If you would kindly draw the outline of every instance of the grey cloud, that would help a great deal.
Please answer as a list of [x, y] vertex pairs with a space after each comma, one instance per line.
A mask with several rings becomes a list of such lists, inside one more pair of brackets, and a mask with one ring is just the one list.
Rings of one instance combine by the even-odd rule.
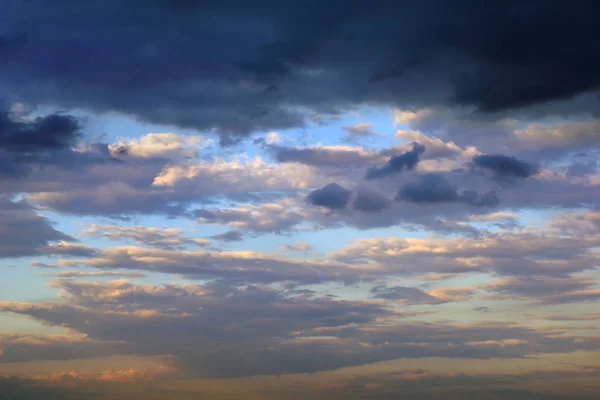
[[435, 174], [427, 174], [420, 177], [419, 181], [406, 183], [398, 192], [396, 199], [416, 203], [464, 203], [471, 206], [482, 207], [495, 207], [499, 205], [499, 201], [496, 192], [492, 191], [483, 193], [472, 190], [464, 190], [460, 193], [457, 187], [449, 182], [443, 175]]
[[314, 214], [319, 212], [310, 207], [300, 198], [282, 198], [272, 202], [268, 202], [268, 199], [259, 199], [257, 203], [240, 204], [234, 207], [224, 208], [226, 207], [194, 210], [193, 214], [199, 217], [198, 222], [205, 224], [217, 224], [226, 225], [244, 232], [250, 232], [256, 235], [260, 234], [271, 233], [281, 234], [293, 231], [299, 229], [299, 225], [314, 218]]
[[51, 276], [59, 278], [75, 278], [98, 277], [118, 277], [141, 278], [147, 276], [140, 272], [128, 272], [124, 271], [122, 272], [100, 271], [89, 272], [79, 271], [60, 271], [58, 272], [43, 274], [46, 276]]
[[[282, 4], [269, 0], [251, 6], [239, 1], [188, 3], [183, 7], [162, 1], [121, 3], [111, 0], [98, 5], [64, 1], [50, 14], [44, 11], [45, 2], [38, 0], [23, 3], [11, 0], [1, 6], [8, 37], [24, 38], [7, 40], [0, 50], [12, 62], [1, 65], [6, 88], [15, 95], [43, 103], [105, 111], [117, 110], [151, 122], [217, 132], [223, 143], [231, 143], [253, 132], [300, 127], [314, 114], [334, 114], [363, 105], [411, 106], [436, 104], [473, 106], [485, 114], [570, 99], [598, 89], [600, 85], [594, 66], [599, 63], [594, 40], [597, 3], [585, 0], [566, 12], [562, 4], [537, 0], [528, 3], [496, 1], [487, 6], [468, 0], [455, 5], [433, 0], [419, 5], [386, 1], [375, 9], [369, 1], [345, 2], [337, 0], [325, 7], [317, 1]], [[558, 33], [555, 28], [558, 19], [567, 25]], [[598, 104], [587, 103], [580, 107], [588, 110]], [[229, 29], [233, 24], [237, 30], [234, 36]], [[76, 29], [80, 34], [75, 38], [70, 34]], [[531, 35], [532, 24], [539, 34]]]
[[573, 178], [586, 176], [594, 174], [598, 172], [598, 166], [596, 160], [588, 160], [587, 162], [583, 161], [576, 161], [567, 167], [566, 172], [567, 177]]
[[283, 249], [287, 251], [301, 252], [308, 251], [312, 250], [312, 246], [308, 243], [300, 242], [301, 243], [289, 244], [285, 245], [284, 244]]
[[311, 204], [328, 208], [334, 210], [344, 209], [350, 200], [352, 192], [348, 190], [336, 183], [330, 183], [322, 188], [312, 191], [307, 197], [307, 201]]
[[30, 379], [7, 376], [0, 376], [0, 394], [1, 392], [4, 400], [28, 400], [33, 399], [60, 400], [77, 400], [81, 398], [82, 392], [85, 392], [86, 398], [93, 399], [99, 399], [103, 395], [93, 390], [84, 390], [81, 388], [74, 389], [47, 384]]
[[491, 191], [482, 193], [472, 190], [464, 190], [460, 195], [460, 200], [470, 205], [477, 207], [497, 207], [500, 203], [500, 199], [495, 191]]
[[492, 294], [492, 297], [503, 298], [515, 298], [528, 299], [537, 304], [555, 304], [579, 302], [596, 301], [600, 300], [600, 291], [596, 287], [596, 281], [592, 279], [579, 278], [570, 276], [565, 278], [558, 278], [527, 276], [511, 277], [496, 283], [492, 283], [482, 286], [486, 290]]
[[411, 170], [416, 166], [420, 159], [420, 155], [425, 152], [425, 146], [415, 143], [414, 143], [412, 149], [400, 155], [392, 156], [384, 166], [380, 167], [373, 167], [367, 170], [365, 178], [371, 180], [384, 178], [401, 172], [405, 170]]
[[365, 166], [377, 160], [379, 156], [377, 152], [358, 148], [334, 147], [316, 147], [289, 147], [276, 145], [272, 145], [268, 147], [275, 154], [275, 159], [279, 162], [294, 162], [317, 167], [340, 167]]
[[[329, 387], [316, 389], [298, 387], [297, 390], [304, 392], [306, 397], [328, 398], [333, 399], [339, 398], [350, 399], [371, 398], [392, 399], [412, 396], [424, 400], [456, 400], [468, 398], [475, 400], [565, 400], [569, 399], [590, 400], [595, 398], [596, 386], [593, 382], [598, 378], [600, 372], [597, 367], [582, 368], [559, 366], [548, 370], [528, 370], [517, 373], [509, 372], [479, 373], [475, 372], [463, 373], [459, 367], [449, 372], [436, 372], [419, 368], [396, 370], [374, 373], [355, 374], [352, 378], [336, 382]], [[530, 382], [535, 382], [536, 387], [544, 387], [544, 391], [517, 389]], [[577, 382], [589, 383], [584, 390], [580, 390], [581, 385], [574, 384], [578, 388], [564, 387], [566, 382]], [[557, 388], [556, 383], [562, 387], [550, 393], [550, 388]], [[498, 387], [501, 381], [502, 388]]]
[[[105, 249], [95, 258], [60, 260], [58, 264], [50, 264], [45, 267], [87, 267], [108, 270], [132, 270], [144, 272], [161, 272], [181, 275], [189, 279], [215, 279], [223, 281], [239, 283], [255, 283], [294, 282], [304, 284], [312, 284], [330, 282], [339, 282], [347, 284], [355, 283], [360, 280], [369, 278], [367, 274], [359, 270], [355, 270], [342, 263], [328, 260], [323, 261], [299, 260], [285, 257], [279, 254], [273, 254], [245, 251], [238, 252], [198, 250], [192, 251], [175, 249], [171, 250], [126, 246]], [[234, 239], [238, 237], [234, 234]]]
[[[31, 333], [27, 334], [17, 333], [0, 333], [0, 348], [4, 351], [0, 355], [0, 363], [23, 362], [35, 360], [65, 360], [82, 358], [99, 357], [114, 353], [130, 354], [122, 343], [57, 335], [47, 335]], [[25, 314], [37, 315], [36, 307], [30, 307], [11, 308], [6, 302], [0, 301], [0, 308], [4, 312], [15, 312]], [[69, 316], [62, 308], [58, 307], [49, 312], [55, 312], [59, 319]]]
[[[512, 233], [494, 234], [487, 233], [476, 238], [434, 239], [400, 238], [377, 238], [358, 240], [336, 253], [332, 254], [331, 258], [342, 262], [358, 264], [373, 263], [400, 276], [421, 275], [425, 272], [432, 273], [488, 272], [499, 276], [512, 277], [516, 280], [514, 288], [510, 281], [501, 281], [495, 290], [530, 290], [556, 287], [557, 290], [567, 284], [562, 290], [574, 291], [589, 290], [590, 281], [570, 278], [571, 274], [588, 270], [596, 261], [596, 255], [592, 249], [598, 246], [598, 240], [592, 236], [553, 235], [542, 232], [517, 232]], [[510, 292], [505, 295], [516, 294]]]
[[[564, 330], [537, 330], [513, 324], [509, 326], [499, 323], [453, 325], [448, 323], [391, 322], [400, 316], [377, 302], [362, 301], [332, 300], [326, 297], [306, 296], [286, 297], [285, 293], [267, 287], [249, 286], [238, 287], [220, 284], [196, 285], [136, 285], [122, 281], [101, 283], [58, 280], [54, 286], [64, 289], [65, 301], [36, 304], [1, 302], [0, 310], [30, 316], [43, 323], [63, 326], [87, 335], [85, 342], [99, 343], [110, 354], [118, 354], [125, 349], [139, 355], [170, 354], [184, 371], [204, 377], [237, 377], [250, 375], [299, 373], [312, 372], [400, 358], [443, 357], [468, 358], [523, 358], [533, 350], [539, 353], [564, 353], [582, 349], [598, 349], [593, 337], [585, 338], [555, 334]], [[19, 359], [49, 359], [48, 346], [42, 346], [32, 353], [19, 353]], [[331, 336], [336, 340], [316, 340], [314, 336]], [[128, 345], [110, 349], [111, 343]]]
[[244, 238], [241, 232], [233, 230], [224, 233], [211, 236], [212, 239], [228, 242], [240, 241]]
[[8, 112], [0, 110], [0, 148], [13, 151], [22, 152], [32, 152], [47, 150], [56, 150], [66, 148], [74, 144], [79, 135], [80, 129], [79, 124], [75, 118], [71, 116], [63, 114], [51, 114], [46, 116], [38, 117], [30, 121], [26, 121], [13, 120]]
[[443, 301], [417, 288], [398, 286], [388, 287], [384, 285], [377, 285], [369, 291], [373, 294], [373, 298], [398, 301], [404, 301], [408, 304], [439, 304]]
[[44, 217], [38, 214], [34, 208], [25, 202], [14, 202], [4, 197], [0, 196], [0, 258], [24, 257], [42, 254], [65, 254], [64, 247], [57, 247], [52, 243], [62, 241], [69, 242], [73, 241], [73, 238], [55, 229], [50, 222]]
[[106, 239], [115, 241], [122, 240], [127, 240], [148, 246], [166, 249], [178, 249], [187, 246], [207, 246], [211, 242], [205, 239], [192, 238], [184, 236], [182, 229], [138, 226], [118, 226], [92, 225], [81, 233], [93, 237], [101, 237]]
[[400, 190], [395, 200], [403, 200], [411, 202], [420, 203], [454, 202], [459, 198], [456, 187], [448, 182], [443, 176], [434, 174], [428, 174], [421, 177], [420, 181], [407, 183]]
[[375, 212], [383, 210], [389, 207], [391, 203], [389, 199], [382, 194], [365, 188], [358, 190], [356, 196], [355, 200], [353, 202], [353, 208], [360, 211], [367, 212]]
[[2, 192], [19, 191], [13, 186], [33, 181], [49, 169], [67, 170], [78, 169], [81, 173], [97, 163], [120, 162], [111, 155], [105, 144], [95, 143], [84, 146], [78, 142], [81, 137], [81, 128], [79, 120], [70, 115], [61, 113], [52, 113], [35, 117], [31, 117], [27, 112], [22, 114], [0, 110], [0, 175], [5, 183]]
[[93, 257], [98, 255], [98, 249], [94, 248], [94, 247], [76, 243], [61, 242], [54, 244], [50, 244], [46, 246], [39, 249], [39, 253], [42, 255], [56, 255], [76, 257]]
[[497, 154], [489, 155], [481, 155], [473, 157], [473, 163], [477, 166], [491, 171], [501, 177], [516, 178], [527, 178], [537, 173], [539, 168], [531, 164], [513, 157]]

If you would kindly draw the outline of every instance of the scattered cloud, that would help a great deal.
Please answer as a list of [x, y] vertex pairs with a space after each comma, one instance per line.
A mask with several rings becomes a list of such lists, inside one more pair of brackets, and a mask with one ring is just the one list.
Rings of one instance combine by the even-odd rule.
[[378, 167], [373, 167], [367, 170], [366, 179], [381, 179], [401, 172], [405, 170], [411, 170], [416, 166], [420, 159], [420, 155], [424, 153], [426, 148], [422, 145], [414, 142], [412, 150], [407, 151], [404, 153], [396, 156], [392, 156], [384, 166]]
[[348, 190], [336, 183], [331, 183], [321, 188], [313, 191], [307, 196], [307, 201], [312, 204], [318, 206], [322, 206], [333, 210], [344, 209], [350, 200], [352, 192]]

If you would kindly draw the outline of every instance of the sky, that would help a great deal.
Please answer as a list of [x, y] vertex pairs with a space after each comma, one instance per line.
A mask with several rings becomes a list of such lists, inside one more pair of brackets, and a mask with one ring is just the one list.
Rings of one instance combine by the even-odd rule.
[[598, 1], [434, 0], [409, 1], [137, 0], [72, 1], [2, 0], [0, 8], [0, 400], [74, 399], [390, 399], [593, 400], [600, 391], [600, 169], [600, 45], [597, 25]]

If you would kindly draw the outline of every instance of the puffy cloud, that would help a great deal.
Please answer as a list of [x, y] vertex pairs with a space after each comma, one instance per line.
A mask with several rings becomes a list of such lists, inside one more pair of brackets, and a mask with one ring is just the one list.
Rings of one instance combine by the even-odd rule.
[[429, 174], [421, 177], [421, 181], [408, 183], [401, 188], [395, 200], [401, 200], [418, 203], [437, 202], [454, 202], [458, 200], [458, 195], [457, 188], [453, 186], [440, 175]]
[[314, 219], [317, 212], [307, 209], [305, 202], [298, 198], [284, 198], [273, 202], [266, 201], [262, 203], [256, 204], [249, 203], [245, 204], [240, 204], [234, 207], [206, 208], [194, 210], [193, 215], [197, 217], [200, 223], [220, 224], [229, 226], [234, 229], [246, 232], [259, 233], [282, 233], [297, 229], [300, 224]]
[[363, 188], [358, 190], [355, 198], [353, 202], [353, 208], [365, 212], [375, 212], [383, 210], [390, 206], [391, 202], [386, 196], [380, 193], [370, 190], [366, 188]]
[[381, 179], [401, 172], [405, 170], [411, 170], [416, 166], [420, 159], [420, 155], [424, 153], [426, 149], [424, 146], [414, 142], [412, 149], [402, 154], [396, 156], [392, 156], [384, 166], [378, 167], [373, 167], [367, 170], [366, 179]]
[[449, 183], [442, 175], [431, 174], [427, 174], [420, 177], [419, 181], [406, 183], [399, 191], [395, 200], [417, 203], [446, 203], [459, 202], [478, 207], [497, 207], [500, 201], [495, 191], [491, 191], [486, 193], [482, 193], [472, 190], [464, 190], [460, 193], [457, 187]]
[[313, 170], [308, 167], [303, 168], [291, 165], [277, 168], [268, 164], [260, 156], [252, 159], [241, 158], [228, 161], [219, 157], [208, 162], [201, 162], [183, 165], [175, 165], [166, 167], [154, 180], [152, 187], [158, 189], [162, 188], [185, 190], [196, 196], [205, 195], [230, 194], [251, 192], [255, 190], [266, 191], [301, 189], [307, 188], [312, 180], [316, 180]]
[[[37, 203], [63, 213], [86, 215], [105, 215], [112, 216], [138, 214], [162, 214], [183, 216], [187, 215], [187, 206], [193, 203], [226, 196], [245, 196], [255, 192], [262, 193], [303, 190], [325, 182], [325, 178], [315, 174], [312, 168], [289, 165], [277, 168], [264, 162], [260, 157], [252, 159], [241, 157], [230, 160], [219, 158], [201, 161], [197, 160], [185, 164], [158, 162], [152, 159], [129, 165], [97, 168], [85, 174], [61, 176], [63, 180], [55, 185], [29, 188], [29, 198]], [[52, 182], [57, 178], [51, 177]]]
[[307, 197], [307, 201], [313, 205], [322, 206], [334, 210], [344, 209], [350, 200], [352, 192], [348, 190], [336, 183], [330, 183], [322, 188], [312, 191]]
[[213, 146], [214, 142], [210, 139], [205, 138], [201, 136], [184, 136], [173, 133], [149, 133], [137, 139], [131, 139], [127, 141], [122, 140], [110, 145], [109, 148], [112, 153], [121, 156], [131, 156], [141, 158], [146, 158], [161, 157], [170, 159], [187, 158], [196, 158], [199, 154], [200, 150]]
[[537, 173], [538, 171], [537, 167], [531, 164], [513, 157], [498, 154], [490, 155], [485, 154], [483, 155], [474, 156], [473, 161], [474, 165], [491, 171], [501, 178], [527, 178]]
[[473, 148], [465, 149], [467, 150], [461, 148], [453, 142], [445, 142], [439, 138], [430, 137], [418, 131], [397, 130], [395, 134], [396, 138], [407, 140], [418, 143], [426, 147], [423, 156], [424, 158], [443, 157], [453, 157], [465, 155], [471, 155], [471, 157], [478, 151]]

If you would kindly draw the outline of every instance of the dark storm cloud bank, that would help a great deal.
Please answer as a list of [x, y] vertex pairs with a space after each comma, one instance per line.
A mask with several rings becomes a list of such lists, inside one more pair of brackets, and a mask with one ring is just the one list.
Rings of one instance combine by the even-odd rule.
[[[311, 114], [333, 114], [362, 104], [408, 106], [448, 104], [473, 106], [484, 112], [496, 112], [567, 99], [600, 88], [600, 76], [596, 67], [600, 62], [596, 23], [600, 5], [595, 1], [583, 0], [568, 6], [559, 1], [494, 1], [490, 2], [429, 0], [419, 3], [384, 0], [376, 5], [366, 0], [351, 2], [336, 0], [325, 5], [315, 0], [283, 4], [270, 0], [247, 3], [236, 0], [169, 2], [164, 1], [100, 2], [61, 1], [48, 10], [46, 2], [9, 0], [0, 6], [4, 27], [0, 33], [1, 73], [6, 92], [29, 101], [128, 113], [147, 121], [208, 130], [215, 129], [225, 144], [255, 131], [301, 127]], [[598, 103], [579, 105], [592, 111]]]

